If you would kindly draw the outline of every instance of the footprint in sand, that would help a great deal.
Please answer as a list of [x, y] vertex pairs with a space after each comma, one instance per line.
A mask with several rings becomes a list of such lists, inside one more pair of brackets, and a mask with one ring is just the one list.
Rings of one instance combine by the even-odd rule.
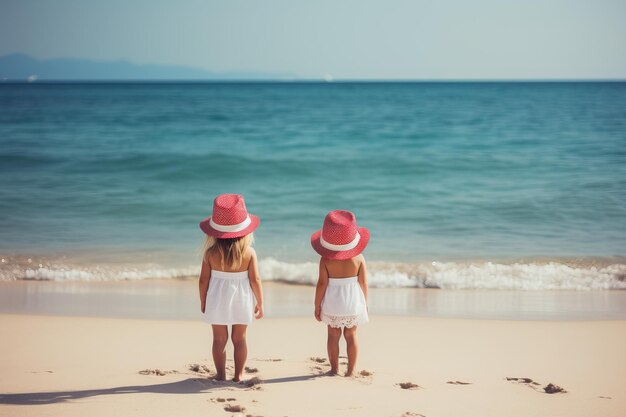
[[227, 402], [236, 401], [236, 398], [227, 398], [219, 397], [217, 398], [212, 398], [211, 401], [216, 402], [223, 403]]
[[506, 377], [506, 380], [520, 383], [536, 385], [540, 385], [539, 383], [534, 381], [530, 378], [522, 377], [516, 378], [518, 377]]
[[561, 393], [565, 393], [568, 392], [561, 387], [551, 383], [548, 384], [548, 385], [543, 388], [544, 392], [548, 393], [547, 394]]
[[253, 389], [258, 390], [262, 388], [259, 385], [263, 382], [259, 377], [253, 377], [249, 379], [244, 381], [238, 382], [241, 384], [245, 386], [250, 389]]
[[175, 370], [165, 371], [158, 369], [145, 369], [140, 371], [137, 373], [144, 375], [149, 375], [164, 376], [168, 374], [178, 374], [179, 372]]
[[205, 365], [195, 364], [190, 364], [189, 366], [188, 364], [188, 369], [193, 372], [204, 374], [206, 374], [211, 373], [211, 369], [209, 367]]
[[373, 380], [373, 373], [369, 371], [365, 370], [361, 370], [361, 371], [355, 373], [352, 377], [354, 379], [358, 381], [359, 382], [367, 384], [371, 384]]
[[245, 407], [241, 406], [242, 405], [229, 404], [224, 407], [225, 412], [226, 411], [231, 412], [237, 412], [241, 413], [246, 411]]
[[448, 384], [459, 385], [469, 385], [473, 384], [469, 382], [465, 382], [456, 380], [457, 381], [449, 381], [445, 382]]
[[247, 373], [257, 373], [259, 371], [258, 368], [250, 367], [247, 366], [244, 368]]
[[322, 367], [325, 366], [329, 366], [331, 365], [327, 362], [326, 358], [316, 357], [310, 357], [309, 360], [315, 364], [310, 369], [319, 375], [338, 375], [335, 373], [332, 374], [328, 371], [324, 371], [326, 370]]
[[[540, 383], [535, 381], [530, 378], [522, 377], [524, 378], [510, 377], [506, 377], [506, 381], [516, 382], [520, 384], [523, 384], [533, 389], [538, 392], [542, 392], [536, 387], [541, 385]], [[567, 391], [561, 387], [556, 385], [552, 383], [550, 383], [544, 387], [542, 391], [548, 394], [561, 393], [567, 393]]]
[[363, 370], [356, 372], [352, 377], [361, 381], [366, 381], [370, 382], [373, 378], [373, 373], [369, 371], [365, 370]]
[[420, 386], [414, 383], [410, 382], [403, 382], [396, 384], [402, 389], [417, 389], [421, 388]]
[[408, 412], [403, 413], [400, 417], [426, 417], [422, 414], [417, 413], [406, 411]]

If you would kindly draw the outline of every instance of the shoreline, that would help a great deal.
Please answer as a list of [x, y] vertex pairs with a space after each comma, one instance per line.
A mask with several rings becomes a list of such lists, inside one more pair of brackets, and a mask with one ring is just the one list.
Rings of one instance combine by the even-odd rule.
[[[536, 320], [540, 321], [561, 320], [626, 320], [626, 291], [533, 290], [529, 291], [501, 290], [450, 290], [415, 288], [370, 288], [370, 313], [374, 315], [504, 320]], [[160, 280], [103, 281], [99, 282], [18, 281], [0, 281], [0, 313], [75, 316], [189, 320], [201, 320], [198, 304], [197, 279]], [[306, 317], [312, 320], [314, 291], [313, 286], [288, 284], [272, 281], [264, 282], [265, 304], [266, 315], [270, 318], [293, 317]]]
[[[0, 314], [0, 326], [11, 336], [0, 341], [0, 373], [0, 414], [10, 416], [106, 416], [115, 413], [126, 416], [153, 415], [223, 416], [241, 415], [224, 409], [233, 406], [245, 407], [244, 415], [267, 416], [417, 416], [438, 417], [528, 415], [621, 417], [626, 406], [622, 388], [626, 365], [622, 359], [626, 344], [626, 321], [554, 322], [440, 319], [409, 317], [377, 317], [359, 329], [360, 353], [357, 370], [366, 372], [353, 378], [320, 376], [328, 367], [325, 357], [325, 326], [304, 318], [269, 318], [253, 323], [248, 330], [249, 359], [247, 365], [257, 372], [246, 372], [245, 379], [260, 379], [252, 386], [210, 380], [214, 368], [210, 356], [210, 330], [205, 323], [176, 320], [148, 320], [18, 315]], [[546, 394], [542, 388], [550, 383], [563, 387], [568, 393]], [[506, 378], [529, 378], [540, 385], [512, 380]], [[408, 382], [418, 385], [404, 390], [399, 384]], [[226, 354], [232, 359], [232, 347], [229, 343]], [[345, 344], [341, 342], [341, 355], [345, 355]], [[149, 374], [157, 368], [163, 375]], [[197, 372], [189, 367], [198, 363]]]
[[[460, 260], [368, 261], [369, 287], [384, 288], [492, 289], [512, 290], [626, 290], [626, 257], [520, 257], [513, 259], [491, 259], [477, 258]], [[199, 275], [199, 262], [185, 261], [181, 258], [171, 263], [169, 257], [151, 252], [148, 258], [142, 259], [136, 251], [127, 255], [110, 258], [102, 254], [86, 257], [55, 257], [19, 255], [0, 255], [0, 281], [20, 281], [25, 280], [67, 282], [135, 281], [157, 279], [193, 279]], [[279, 282], [310, 285], [315, 285], [318, 271], [318, 261], [284, 262], [272, 257], [260, 257], [259, 270], [265, 282]]]

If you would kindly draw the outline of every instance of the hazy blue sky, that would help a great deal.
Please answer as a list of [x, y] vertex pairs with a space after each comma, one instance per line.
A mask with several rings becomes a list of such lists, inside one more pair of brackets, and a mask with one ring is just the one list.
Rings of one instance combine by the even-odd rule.
[[438, 1], [358, 0], [289, 0], [273, 1], [253, 0], [189, 1], [131, 0], [0, 0], [0, 55], [16, 52], [27, 53], [39, 58], [74, 57], [107, 60], [123, 59], [138, 63], [172, 64], [197, 67], [213, 71], [255, 71], [289, 73], [302, 78], [320, 78], [330, 73], [336, 78], [435, 79], [626, 78], [626, 0], [442, 0]]

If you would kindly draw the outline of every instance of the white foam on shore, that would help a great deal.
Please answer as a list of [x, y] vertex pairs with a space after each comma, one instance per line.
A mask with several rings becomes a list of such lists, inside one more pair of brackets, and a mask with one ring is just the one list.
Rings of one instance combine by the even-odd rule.
[[[626, 264], [615, 264], [603, 266], [573, 266], [556, 262], [503, 264], [488, 262], [467, 263], [448, 262], [394, 263], [372, 262], [369, 266], [369, 286], [374, 287], [408, 287], [454, 289], [500, 289], [523, 290], [551, 290], [555, 289], [582, 290], [599, 290], [626, 289]], [[302, 284], [315, 285], [317, 278], [317, 263], [288, 264], [270, 258], [260, 262], [260, 272], [264, 279], [277, 280]]]
[[0, 281], [19, 280], [71, 281], [110, 281], [156, 279], [168, 279], [192, 277], [199, 276], [199, 267], [177, 268], [163, 268], [157, 265], [136, 266], [132, 267], [112, 266], [103, 266], [61, 265], [23, 266], [15, 265], [0, 266]]
[[[298, 284], [315, 285], [318, 277], [318, 264], [313, 262], [299, 263], [285, 263], [272, 258], [267, 258], [259, 261], [259, 271], [263, 279]], [[413, 287], [418, 286], [415, 280], [407, 274], [396, 270], [393, 268], [385, 268], [382, 270], [369, 271], [368, 282], [369, 286], [377, 288], [392, 287]]]
[[[497, 263], [496, 262], [428, 262], [406, 263], [368, 262], [369, 286], [376, 288], [390, 287], [394, 288], [405, 287], [456, 289], [563, 290], [611, 290], [626, 289], [626, 263], [603, 263], [583, 262], [576, 264], [555, 261], [539, 262]], [[101, 281], [190, 278], [198, 277], [200, 267], [164, 268], [156, 264], [134, 265], [78, 265], [50, 262], [38, 264], [29, 259], [4, 259], [0, 266], [0, 280]], [[265, 257], [259, 263], [260, 274], [264, 280], [306, 285], [315, 285], [319, 266], [314, 262], [288, 263]]]
[[467, 289], [471, 288], [494, 289], [529, 290], [597, 290], [626, 289], [626, 264], [616, 264], [600, 267], [593, 266], [585, 267], [576, 267], [555, 262], [541, 263], [524, 263], [502, 264], [488, 262], [463, 264], [434, 262], [429, 266], [418, 267], [418, 276], [422, 277], [426, 286], [434, 286], [444, 289]]

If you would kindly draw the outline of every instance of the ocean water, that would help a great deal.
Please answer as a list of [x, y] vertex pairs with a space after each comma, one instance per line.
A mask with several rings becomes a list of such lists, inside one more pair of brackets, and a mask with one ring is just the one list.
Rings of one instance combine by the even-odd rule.
[[210, 214], [214, 196], [223, 193], [243, 193], [249, 210], [262, 218], [261, 226], [255, 234], [263, 278], [313, 284], [317, 258], [309, 243], [310, 234], [320, 228], [325, 214], [334, 208], [354, 211], [360, 224], [370, 229], [372, 240], [365, 253], [371, 266], [373, 286], [387, 287], [546, 289], [626, 289], [626, 83], [540, 83], [160, 83], [0, 84], [0, 279], [107, 280], [193, 276], [199, 270], [200, 220]]

